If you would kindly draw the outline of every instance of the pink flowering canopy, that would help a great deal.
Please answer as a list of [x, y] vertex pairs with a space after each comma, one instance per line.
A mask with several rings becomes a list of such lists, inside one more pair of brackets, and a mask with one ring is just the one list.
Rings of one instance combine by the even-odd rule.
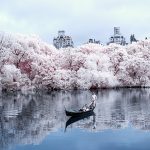
[[140, 41], [136, 43], [130, 44], [126, 46], [122, 46], [113, 44], [107, 46], [103, 46], [98, 44], [87, 44], [80, 46], [76, 48], [69, 48], [57, 50], [56, 48], [42, 41], [39, 37], [33, 36], [28, 36], [17, 34], [0, 33], [0, 90], [30, 90], [45, 89], [49, 90], [54, 89], [82, 89], [103, 88], [126, 87], [150, 87], [150, 81], [150, 40]]

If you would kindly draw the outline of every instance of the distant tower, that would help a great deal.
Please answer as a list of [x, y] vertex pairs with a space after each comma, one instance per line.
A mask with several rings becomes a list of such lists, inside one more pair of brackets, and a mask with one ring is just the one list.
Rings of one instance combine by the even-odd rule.
[[120, 27], [114, 27], [114, 35], [110, 37], [108, 44], [107, 42], [108, 45], [112, 43], [114, 43], [118, 44], [123, 45], [123, 46], [127, 44], [124, 36], [121, 35], [120, 31]]
[[114, 36], [120, 35], [120, 27], [114, 27]]
[[66, 36], [65, 33], [65, 31], [64, 30], [60, 30], [59, 32], [58, 30], [58, 36], [57, 37], [53, 39], [53, 44], [57, 49], [70, 47], [74, 47], [74, 44], [71, 37], [70, 36]]
[[130, 42], [132, 45], [133, 42], [137, 42], [136, 38], [135, 38], [134, 34], [131, 34], [130, 38]]
[[58, 32], [58, 37], [64, 37], [65, 35], [65, 31], [63, 30], [59, 31]]

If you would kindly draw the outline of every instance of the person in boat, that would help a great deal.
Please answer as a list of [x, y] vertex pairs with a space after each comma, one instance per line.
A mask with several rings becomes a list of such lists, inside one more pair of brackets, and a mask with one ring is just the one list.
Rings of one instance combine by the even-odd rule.
[[92, 96], [92, 100], [95, 100], [96, 102], [97, 98], [97, 97], [95, 93], [93, 93]]
[[89, 110], [89, 108], [87, 104], [86, 104], [79, 110], [85, 112]]
[[96, 107], [96, 101], [97, 97], [93, 92], [92, 96], [92, 100], [88, 107], [89, 109], [93, 109], [91, 108]]
[[79, 110], [84, 112], [89, 110], [93, 108], [94, 107], [96, 107], [96, 101], [97, 97], [93, 92], [92, 99], [92, 100], [90, 104], [89, 105], [89, 106], [86, 104]]

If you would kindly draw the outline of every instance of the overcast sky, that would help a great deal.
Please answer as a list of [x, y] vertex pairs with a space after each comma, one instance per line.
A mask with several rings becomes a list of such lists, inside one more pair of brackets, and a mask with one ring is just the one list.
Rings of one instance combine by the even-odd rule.
[[94, 38], [103, 42], [107, 42], [109, 37], [113, 34], [113, 27], [117, 26], [121, 27], [121, 33], [129, 40], [130, 34], [134, 33], [137, 38], [140, 39], [147, 37], [150, 37], [150, 0], [0, 0], [0, 30], [8, 32], [28, 34], [37, 34], [45, 41], [52, 43], [53, 37], [57, 35], [57, 30], [65, 30], [67, 35], [71, 35], [74, 41], [75, 45], [78, 45], [87, 42], [89, 38]]

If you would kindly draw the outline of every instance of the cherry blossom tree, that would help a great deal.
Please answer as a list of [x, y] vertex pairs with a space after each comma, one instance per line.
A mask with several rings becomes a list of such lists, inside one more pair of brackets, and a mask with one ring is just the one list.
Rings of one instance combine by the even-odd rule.
[[124, 87], [137, 87], [135, 86], [144, 87], [150, 87], [150, 70], [149, 72], [150, 64], [150, 40], [138, 41], [137, 43], [133, 43], [126, 46], [116, 45], [118, 44], [112, 44], [104, 46], [97, 44], [86, 44], [76, 48], [66, 48], [58, 50], [54, 47], [42, 41], [39, 37], [16, 34], [0, 33], [0, 90], [31, 90], [44, 89], [48, 90], [55, 89], [84, 89], [101, 88]]

